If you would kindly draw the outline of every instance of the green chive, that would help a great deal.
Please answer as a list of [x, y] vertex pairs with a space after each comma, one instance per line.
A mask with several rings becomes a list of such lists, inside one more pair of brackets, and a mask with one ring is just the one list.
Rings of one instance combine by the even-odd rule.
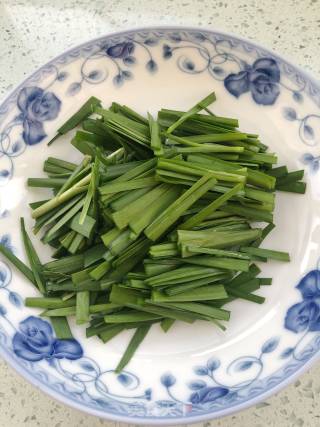
[[286, 262], [290, 262], [290, 257], [288, 253], [286, 252], [276, 251], [267, 249], [251, 247], [241, 247], [240, 250], [251, 255], [254, 255], [262, 257]]
[[93, 96], [92, 96], [83, 104], [81, 108], [62, 125], [57, 131], [57, 135], [49, 141], [48, 145], [50, 145], [61, 135], [65, 134], [74, 128], [82, 122], [86, 118], [91, 115], [93, 111], [95, 106], [101, 105], [101, 101]]
[[190, 117], [199, 112], [213, 103], [216, 99], [215, 93], [213, 91], [211, 94], [207, 96], [199, 102], [193, 107], [185, 113], [174, 123], [167, 129], [167, 133], [171, 133]]
[[129, 362], [132, 358], [137, 349], [146, 336], [150, 329], [151, 325], [145, 325], [138, 328], [130, 341], [130, 342], [125, 352], [117, 366], [115, 371], [116, 373], [120, 373]]

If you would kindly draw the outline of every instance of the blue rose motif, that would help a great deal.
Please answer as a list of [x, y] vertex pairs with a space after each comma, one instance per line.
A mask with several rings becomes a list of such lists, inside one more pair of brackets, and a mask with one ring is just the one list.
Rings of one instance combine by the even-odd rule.
[[31, 316], [20, 323], [19, 330], [13, 337], [13, 348], [16, 355], [28, 361], [35, 362], [45, 359], [49, 360], [54, 358], [61, 359], [65, 358], [71, 360], [75, 360], [81, 358], [83, 355], [83, 351], [81, 346], [75, 339], [59, 340], [54, 337], [51, 325], [47, 322], [39, 318]]
[[52, 92], [47, 92], [40, 88], [35, 86], [31, 87], [28, 87], [21, 90], [18, 96], [17, 105], [21, 113], [19, 117], [23, 122], [23, 133], [22, 135], [24, 140], [27, 145], [32, 145], [40, 142], [46, 135], [43, 125], [43, 121], [53, 120], [57, 117], [60, 110], [61, 102]]
[[302, 296], [304, 299], [308, 299], [319, 298], [320, 296], [320, 271], [318, 270], [312, 270], [303, 277], [297, 286], [297, 289], [301, 292]]
[[134, 43], [132, 42], [121, 42], [107, 48], [106, 49], [106, 53], [109, 57], [114, 58], [121, 58], [123, 59], [128, 57], [131, 56], [134, 51], [135, 47]]
[[196, 404], [212, 402], [222, 397], [223, 397], [229, 393], [229, 389], [222, 387], [205, 387], [191, 394], [190, 399], [190, 400], [192, 404]]
[[320, 311], [319, 300], [305, 300], [301, 302], [296, 304], [289, 308], [286, 315], [285, 320], [285, 327], [290, 330], [296, 333], [302, 332], [308, 329], [310, 331], [320, 331]]
[[250, 91], [253, 99], [257, 104], [266, 105], [273, 105], [280, 93], [279, 85], [280, 79], [280, 70], [276, 61], [271, 58], [260, 58], [254, 62], [252, 66], [248, 66], [243, 70], [236, 74], [230, 74], [225, 78], [224, 83], [225, 88], [234, 96], [238, 98], [242, 94]]

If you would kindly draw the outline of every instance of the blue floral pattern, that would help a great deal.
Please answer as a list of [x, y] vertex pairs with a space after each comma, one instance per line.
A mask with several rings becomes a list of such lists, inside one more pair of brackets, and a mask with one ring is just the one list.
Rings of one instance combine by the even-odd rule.
[[[206, 365], [195, 366], [193, 370], [195, 375], [202, 379], [191, 380], [188, 384], [188, 388], [193, 392], [189, 395], [187, 403], [177, 398], [174, 393], [174, 387], [177, 383], [177, 378], [170, 373], [163, 374], [160, 379], [161, 383], [165, 388], [170, 400], [165, 401], [186, 406], [187, 411], [192, 412], [197, 408], [221, 401], [234, 401], [241, 397], [241, 393], [252, 385], [257, 383], [263, 372], [264, 368], [264, 357], [277, 349], [280, 341], [280, 337], [272, 337], [263, 344], [259, 356], [243, 356], [235, 359], [224, 369], [233, 383], [225, 384], [218, 380], [216, 374], [222, 367], [222, 363], [218, 358], [212, 357], [208, 359]], [[247, 374], [247, 379], [243, 380], [238, 380], [239, 374], [244, 372]]]
[[106, 53], [109, 57], [114, 58], [118, 58], [125, 59], [129, 57], [134, 53], [135, 45], [134, 43], [130, 41], [131, 42], [122, 42], [111, 46], [106, 48]]
[[313, 154], [309, 153], [305, 153], [301, 158], [301, 162], [309, 167], [310, 171], [313, 173], [315, 173], [319, 171], [320, 165], [320, 156], [314, 156]]
[[[283, 116], [287, 121], [296, 122], [299, 124], [299, 137], [303, 144], [311, 147], [315, 147], [319, 144], [320, 126], [320, 114], [308, 114], [300, 118], [295, 108], [291, 107], [285, 107], [283, 110]], [[310, 172], [314, 174], [319, 171], [319, 164], [320, 156], [309, 152], [306, 152], [301, 158], [301, 162], [309, 167]]]
[[196, 391], [190, 395], [190, 400], [192, 404], [199, 404], [204, 403], [213, 402], [218, 399], [225, 396], [230, 392], [227, 388], [219, 387], [203, 387]]
[[43, 140], [46, 136], [43, 125], [43, 121], [53, 120], [57, 117], [61, 106], [61, 101], [51, 92], [46, 92], [42, 89], [38, 87], [27, 87], [20, 91], [17, 101], [17, 105], [21, 113], [18, 117], [23, 121], [23, 133], [22, 135], [24, 140], [27, 145], [33, 145], [38, 143]]
[[[132, 421], [147, 417], [174, 422], [180, 417], [188, 417], [195, 422], [197, 415], [212, 417], [251, 400], [280, 384], [292, 373], [301, 368], [320, 348], [320, 312], [319, 269], [313, 270], [302, 278], [297, 287], [302, 299], [291, 306], [285, 314], [283, 331], [294, 340], [289, 346], [285, 345], [281, 336], [264, 340], [256, 352], [233, 359], [227, 366], [224, 360], [212, 357], [182, 378], [176, 373], [159, 373], [159, 382], [162, 395], [142, 383], [137, 375], [126, 371], [117, 376], [112, 368], [105, 371], [92, 359], [86, 355], [77, 340], [57, 340], [49, 323], [33, 315], [16, 324], [11, 313], [21, 315], [22, 297], [15, 291], [10, 266], [0, 262], [0, 351], [7, 359], [11, 360], [46, 390], [53, 390], [66, 401], [79, 403], [100, 415], [130, 416]], [[74, 97], [87, 85], [99, 85], [108, 78], [117, 88], [135, 78], [135, 67], [141, 63], [148, 74], [156, 73], [165, 61], [174, 61], [181, 72], [193, 75], [206, 72], [236, 99], [247, 94], [260, 109], [276, 104], [283, 91], [292, 95], [292, 104], [283, 110], [283, 119], [292, 122], [292, 126], [298, 125], [300, 140], [311, 148], [317, 145], [319, 114], [301, 115], [298, 109], [307, 97], [320, 104], [320, 95], [316, 86], [288, 64], [252, 44], [219, 34], [189, 30], [162, 30], [135, 32], [99, 40], [64, 55], [47, 66], [32, 78], [0, 108], [0, 162], [0, 184], [5, 185], [14, 173], [14, 159], [45, 139], [47, 122], [57, 120], [63, 107], [61, 92]], [[319, 155], [308, 152], [300, 159], [314, 172], [319, 170]], [[280, 370], [269, 375], [264, 372], [269, 358], [283, 360]], [[80, 68], [77, 78], [67, 71], [66, 64], [79, 59]], [[14, 249], [9, 235], [1, 234], [0, 240], [10, 251]], [[112, 380], [123, 388], [119, 394], [113, 391]], [[313, 341], [307, 346], [300, 344], [312, 333]], [[11, 213], [1, 210], [0, 221]], [[50, 82], [42, 85], [44, 75]], [[220, 378], [229, 379], [228, 383]]]
[[65, 358], [71, 360], [77, 360], [83, 356], [83, 351], [81, 345], [75, 340], [59, 340], [54, 337], [51, 325], [47, 322], [34, 316], [30, 316], [19, 324], [19, 331], [16, 332], [13, 338], [13, 350], [16, 355], [28, 361], [35, 362], [45, 359], [48, 360], [54, 358], [61, 359]]
[[290, 307], [286, 315], [285, 322], [285, 327], [293, 332], [298, 333], [306, 331], [320, 331], [320, 270], [313, 270], [302, 278], [297, 287], [301, 294], [303, 299], [302, 301]]
[[[102, 371], [94, 360], [85, 356], [82, 348], [79, 342], [74, 339], [68, 339], [60, 340], [55, 337], [51, 326], [47, 321], [31, 315], [19, 324], [18, 331], [7, 317], [7, 311], [5, 307], [0, 304], [0, 315], [10, 326], [15, 332], [12, 339], [12, 348], [14, 353], [17, 357], [33, 364], [33, 365], [43, 361], [47, 363], [54, 371], [66, 381], [72, 384], [76, 389], [75, 395], [87, 401], [88, 399], [97, 405], [102, 408], [110, 408], [110, 398], [112, 402], [124, 402], [129, 399], [133, 399], [138, 402], [150, 401], [152, 397], [152, 389], [148, 388], [141, 393], [137, 394], [129, 395], [124, 394], [120, 395], [113, 393], [105, 383], [105, 377], [116, 375], [114, 370]], [[118, 382], [125, 390], [134, 391], [140, 386], [140, 382], [137, 376], [127, 371], [124, 371], [116, 377]], [[78, 372], [71, 372], [61, 364], [64, 359], [73, 363], [78, 362]], [[63, 390], [68, 390], [63, 383], [62, 384]], [[139, 402], [139, 406], [143, 405]]]
[[[291, 91], [293, 100], [297, 103], [303, 102], [303, 92], [306, 84], [304, 80], [296, 78], [296, 85], [292, 87], [283, 82], [281, 78], [282, 72], [276, 59], [260, 54], [251, 64], [233, 50], [234, 46], [231, 40], [218, 38], [214, 41], [205, 33], [195, 31], [186, 33], [168, 32], [164, 34], [145, 34], [138, 37], [134, 36], [114, 43], [99, 43], [85, 55], [80, 68], [80, 79], [69, 83], [65, 93], [69, 96], [75, 96], [80, 92], [85, 84], [98, 85], [104, 82], [112, 72], [112, 81], [114, 85], [120, 87], [126, 82], [135, 78], [132, 69], [137, 62], [136, 53], [138, 49], [143, 51], [145, 55], [145, 68], [151, 74], [157, 73], [159, 65], [153, 53], [153, 49], [162, 41], [162, 55], [165, 60], [171, 60], [176, 54], [178, 67], [183, 73], [196, 74], [207, 72], [215, 79], [222, 82], [229, 93], [237, 98], [246, 93], [250, 93], [254, 102], [260, 105], [267, 106], [273, 105], [277, 101], [282, 89]], [[6, 126], [0, 133], [0, 158], [7, 160], [6, 167], [0, 169], [0, 185], [5, 183], [13, 176], [13, 159], [21, 155], [28, 146], [37, 144], [43, 140], [47, 135], [45, 131], [45, 122], [55, 120], [58, 116], [62, 106], [61, 101], [54, 92], [47, 90], [55, 84], [63, 82], [70, 77], [68, 72], [64, 70], [59, 66], [51, 65], [49, 70], [53, 76], [51, 82], [44, 88], [35, 85], [23, 88], [17, 96], [16, 105], [19, 113]], [[285, 117], [289, 120], [300, 120], [301, 124], [299, 134], [304, 143], [313, 146], [314, 134], [312, 126], [306, 123], [316, 115], [299, 119], [289, 114]], [[21, 140], [12, 141], [10, 136], [12, 129], [22, 127]], [[187, 55], [196, 52], [199, 56], [199, 64]], [[107, 60], [111, 68], [102, 66], [101, 59]], [[313, 163], [312, 170], [315, 171], [317, 163]]]
[[280, 70], [276, 61], [271, 58], [260, 58], [253, 63], [251, 67], [245, 64], [245, 69], [236, 74], [229, 74], [224, 80], [224, 86], [230, 93], [236, 97], [238, 97], [244, 93], [251, 92], [252, 98], [257, 104], [268, 105], [273, 105], [280, 94], [280, 88], [279, 84], [280, 80]]
[[[13, 159], [21, 155], [25, 150], [27, 146], [31, 146], [40, 143], [47, 135], [44, 128], [44, 122], [54, 120], [57, 118], [61, 108], [61, 101], [54, 93], [36, 86], [30, 86], [22, 89], [19, 93], [17, 99], [17, 104], [18, 114], [6, 126], [0, 133], [0, 158], [7, 159], [7, 167], [0, 170], [0, 185], [6, 183], [13, 175], [14, 166], [13, 165]], [[17, 127], [22, 127], [22, 139], [14, 142], [11, 138], [11, 131]], [[47, 89], [56, 81], [62, 81], [59, 72], [55, 69], [56, 74], [54, 80], [48, 85]]]

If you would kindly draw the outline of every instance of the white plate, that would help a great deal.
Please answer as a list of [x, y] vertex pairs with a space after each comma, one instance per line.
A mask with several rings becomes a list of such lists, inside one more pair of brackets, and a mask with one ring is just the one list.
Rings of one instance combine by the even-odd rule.
[[[24, 308], [23, 297], [37, 295], [30, 285], [4, 261], [0, 259], [0, 353], [11, 365], [31, 382], [54, 397], [72, 406], [98, 416], [129, 422], [155, 424], [189, 423], [225, 415], [253, 404], [278, 390], [303, 371], [318, 356], [320, 344], [320, 274], [317, 265], [320, 232], [319, 225], [319, 174], [320, 94], [319, 85], [303, 72], [276, 55], [250, 42], [223, 33], [186, 28], [148, 28], [109, 35], [74, 48], [48, 63], [19, 86], [0, 106], [0, 239], [20, 257], [24, 258], [18, 224], [19, 217], [24, 216], [31, 227], [28, 203], [46, 196], [44, 191], [28, 191], [24, 183], [29, 176], [43, 176], [42, 163], [50, 155], [77, 160], [78, 155], [68, 142], [69, 136], [62, 138], [48, 148], [46, 143], [58, 127], [91, 95], [98, 96], [106, 106], [113, 100], [129, 105], [141, 113], [156, 112], [160, 107], [186, 109], [213, 90], [218, 94], [213, 109], [217, 114], [240, 118], [240, 129], [261, 134], [261, 140], [279, 154], [279, 164], [286, 163], [292, 169], [305, 168], [308, 190], [305, 196], [284, 193], [278, 194], [275, 218], [276, 228], [266, 240], [264, 246], [290, 252], [292, 260], [288, 265], [275, 262], [261, 266], [264, 276], [274, 278], [272, 287], [263, 287], [258, 293], [267, 298], [262, 306], [243, 301], [232, 302], [232, 317], [225, 334], [202, 322], [189, 326], [178, 322], [166, 335], [154, 326], [123, 374], [115, 375], [113, 371], [128, 342], [131, 332], [121, 334], [105, 346], [97, 338], [85, 339], [84, 328], [73, 326], [77, 342], [62, 342], [55, 339], [48, 323], [37, 317], [40, 311]], [[36, 244], [44, 259], [49, 259], [48, 249]]]

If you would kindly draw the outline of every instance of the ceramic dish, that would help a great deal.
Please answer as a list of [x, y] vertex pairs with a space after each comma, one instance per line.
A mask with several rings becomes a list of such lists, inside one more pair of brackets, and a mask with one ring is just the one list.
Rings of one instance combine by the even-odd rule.
[[[320, 351], [320, 272], [318, 268], [320, 229], [319, 143], [320, 133], [320, 87], [312, 78], [280, 57], [251, 42], [215, 31], [185, 28], [147, 28], [108, 35], [67, 51], [44, 66], [21, 84], [0, 106], [0, 241], [23, 258], [18, 219], [21, 215], [28, 219], [27, 226], [32, 227], [27, 203], [40, 199], [41, 191], [27, 191], [25, 181], [28, 176], [42, 176], [42, 162], [50, 155], [76, 159], [77, 155], [65, 137], [49, 147], [45, 144], [57, 128], [91, 95], [101, 98], [105, 106], [114, 100], [128, 105], [143, 113], [154, 112], [161, 107], [186, 109], [211, 91], [216, 91], [218, 101], [212, 107], [218, 114], [240, 118], [241, 129], [260, 134], [263, 141], [279, 154], [279, 163], [287, 163], [291, 169], [305, 168], [308, 185], [307, 195], [278, 194], [275, 216], [276, 227], [264, 246], [291, 252], [292, 262], [285, 265], [275, 262], [262, 266], [264, 277], [274, 277], [273, 285], [259, 291], [267, 300], [262, 306], [243, 301], [232, 302], [232, 317], [226, 333], [220, 332], [204, 322], [188, 325], [177, 323], [168, 334], [162, 334], [158, 325], [154, 327], [124, 372], [117, 376], [113, 371], [127, 344], [131, 332], [120, 335], [104, 346], [97, 338], [85, 339], [84, 329], [73, 325], [76, 341], [66, 343], [56, 339], [48, 322], [39, 317], [39, 311], [23, 307], [23, 298], [37, 294], [17, 272], [0, 259], [0, 355], [29, 381], [58, 400], [96, 416], [133, 423], [159, 424], [188, 423], [223, 416], [257, 403], [287, 384], [315, 361]], [[44, 259], [49, 257], [48, 249], [37, 245]]]

